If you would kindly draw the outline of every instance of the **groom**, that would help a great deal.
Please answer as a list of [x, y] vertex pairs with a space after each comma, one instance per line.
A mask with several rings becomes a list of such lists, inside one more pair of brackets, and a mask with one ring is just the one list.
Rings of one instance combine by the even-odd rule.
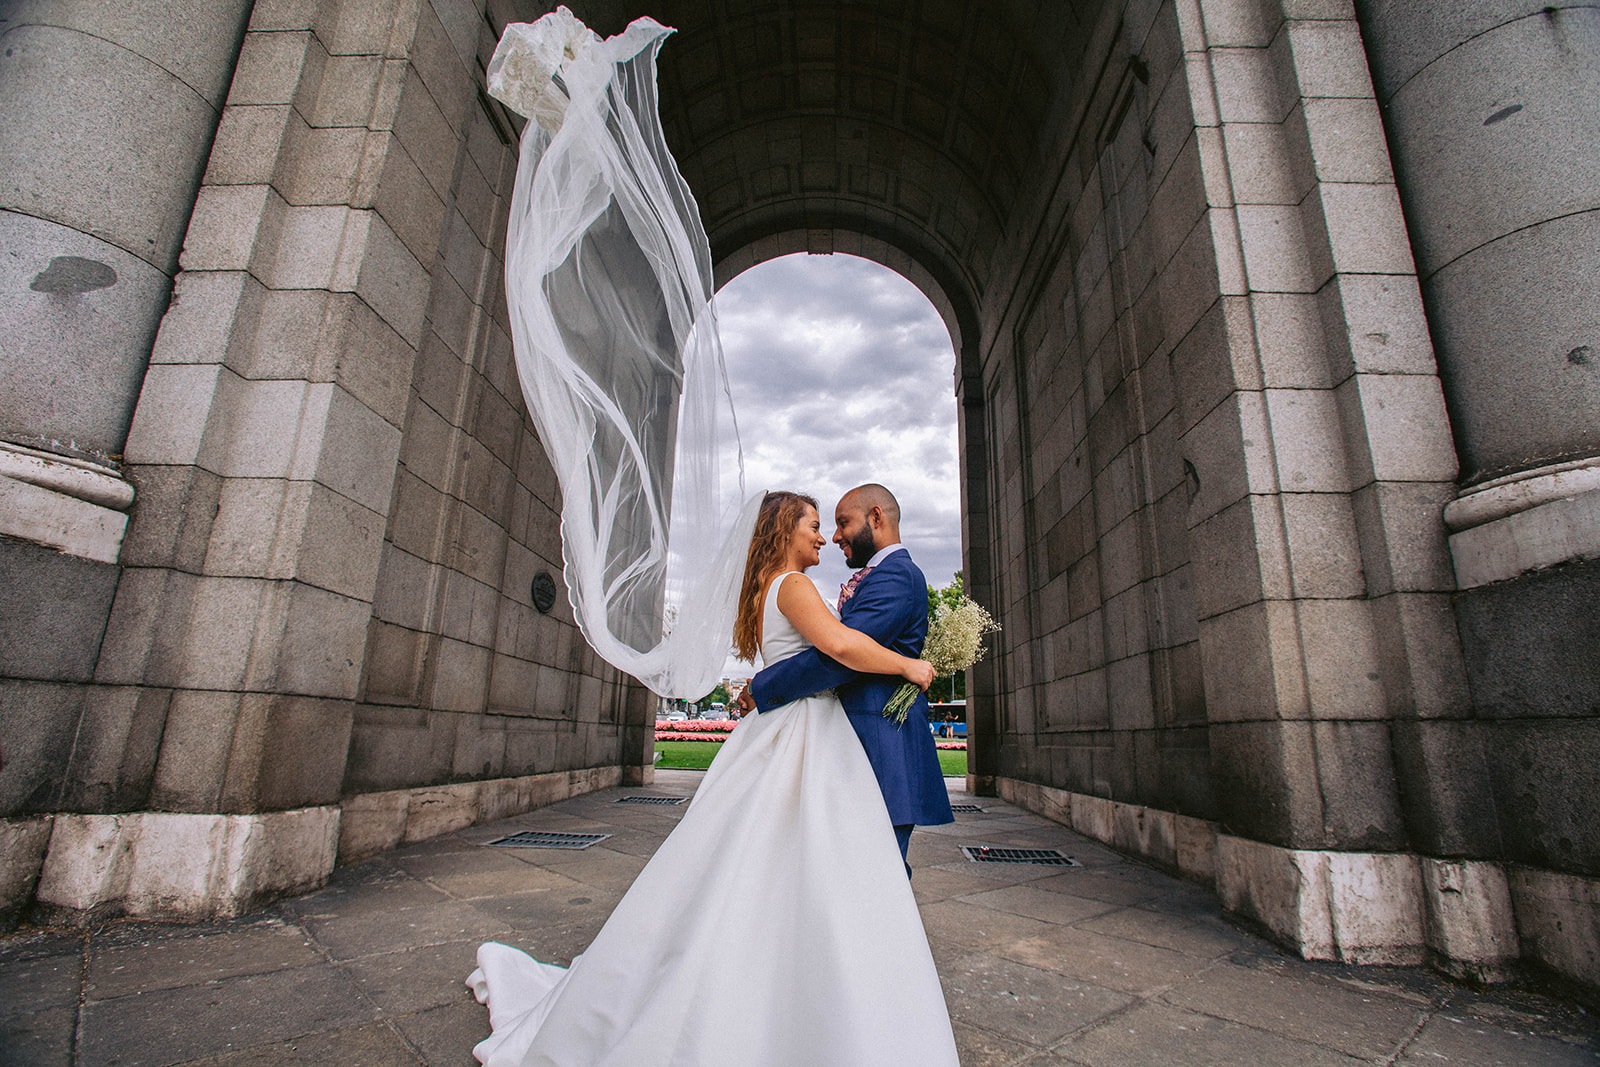
[[[812, 648], [757, 672], [740, 703], [752, 700], [760, 712], [834, 687], [876, 774], [904, 861], [914, 825], [940, 825], [954, 821], [928, 721], [926, 695], [918, 694], [902, 725], [882, 716], [882, 711], [902, 682], [895, 676], [858, 674]], [[865, 484], [847, 492], [836, 507], [833, 541], [844, 550], [849, 566], [858, 570], [841, 590], [841, 622], [901, 654], [914, 657], [921, 653], [928, 626], [926, 579], [899, 540], [900, 507], [891, 492], [879, 484]]]

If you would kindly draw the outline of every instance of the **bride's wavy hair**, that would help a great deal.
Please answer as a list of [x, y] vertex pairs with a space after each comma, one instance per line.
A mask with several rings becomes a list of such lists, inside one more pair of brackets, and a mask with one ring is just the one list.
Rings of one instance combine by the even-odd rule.
[[786, 491], [774, 491], [766, 494], [760, 507], [752, 535], [739, 597], [734, 629], [734, 642], [738, 659], [753, 663], [759, 645], [761, 616], [764, 605], [763, 593], [767, 583], [785, 563], [787, 548], [806, 507], [817, 510], [817, 502], [812, 496]]

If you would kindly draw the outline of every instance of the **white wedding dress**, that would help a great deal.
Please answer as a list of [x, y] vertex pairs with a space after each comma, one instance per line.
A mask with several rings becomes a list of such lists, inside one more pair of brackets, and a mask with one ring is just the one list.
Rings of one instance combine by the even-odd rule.
[[[489, 1009], [493, 1033], [473, 1050], [489, 1067], [824, 1067], [956, 1067], [958, 1059], [939, 979], [875, 777], [841, 705], [827, 692], [742, 720], [725, 743], [677, 828], [664, 841], [587, 950], [564, 971], [496, 942], [482, 945], [469, 985]], [[776, 607], [776, 580], [764, 607], [762, 653], [768, 664], [796, 654], [809, 645]]]

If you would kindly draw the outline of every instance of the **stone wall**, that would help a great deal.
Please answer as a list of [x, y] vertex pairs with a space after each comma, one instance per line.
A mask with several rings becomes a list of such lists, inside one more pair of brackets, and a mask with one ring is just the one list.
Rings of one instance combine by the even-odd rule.
[[1455, 470], [1450, 435], [1358, 29], [1350, 15], [1293, 19], [1246, 5], [1128, 5], [1080, 65], [1108, 73], [1080, 86], [1071, 138], [1059, 146], [1060, 183], [1018, 234], [1016, 283], [1032, 302], [1006, 301], [987, 356], [996, 447], [996, 528], [1009, 608], [1001, 689], [1002, 774], [1222, 820], [1236, 832], [1294, 847], [1404, 846], [1387, 719], [1463, 703], [1466, 692], [1446, 597], [1452, 586], [1440, 514]]
[[[387, 839], [393, 804], [359, 800], [435, 790], [399, 813], [404, 840], [468, 817], [494, 818], [610, 781], [649, 779], [653, 744], [648, 695], [588, 651], [560, 588], [559, 489], [524, 409], [512, 358], [500, 260], [520, 123], [480, 90], [501, 21], [526, 14], [463, 3], [309, 3], [259, 2], [217, 72], [215, 138], [189, 180], [161, 153], [134, 145], [151, 178], [188, 197], [171, 236], [177, 285], [141, 375], [123, 460], [136, 494], [127, 531], [100, 569], [37, 544], [3, 546], [34, 578], [6, 586], [0, 609], [26, 640], [6, 643], [1, 795], [15, 842], [4, 871], [12, 917], [34, 886], [52, 915], [225, 913], [325, 878], [349, 810], [349, 840]], [[542, 571], [555, 577], [559, 596], [548, 615], [533, 607], [532, 579]]]
[[[1468, 209], [1506, 178], [1471, 147], [1518, 112], [1508, 96], [1444, 151], [1435, 116], [1538, 75], [1537, 102], [1593, 69], [1586, 9], [1513, 14], [1418, 5], [1364, 4], [1367, 37], [1349, 3], [1199, 2], [1110, 4], [1085, 42], [1063, 129], [1012, 226], [1001, 283], [983, 302], [992, 549], [1002, 618], [993, 732], [979, 729], [974, 747], [993, 749], [999, 791], [1079, 824], [1079, 798], [1103, 798], [1156, 819], [1196, 816], [1216, 823], [1215, 883], [1226, 904], [1308, 955], [1362, 961], [1434, 961], [1453, 973], [1501, 977], [1518, 954], [1590, 984], [1600, 979], [1592, 958], [1548, 931], [1593, 926], [1592, 808], [1575, 785], [1593, 757], [1594, 586], [1586, 556], [1597, 555], [1589, 461], [1579, 460], [1596, 425], [1583, 367], [1544, 334], [1585, 336], [1587, 317], [1566, 313], [1565, 293], [1589, 291], [1587, 258], [1539, 254], [1522, 234], [1472, 268], [1475, 244], [1555, 217], [1550, 197], [1591, 201], [1589, 177], [1475, 213]], [[1413, 246], [1427, 271], [1494, 273], [1506, 323], [1539, 318], [1512, 346], [1490, 342], [1482, 301], [1467, 310], [1432, 277], [1419, 285]], [[1452, 423], [1465, 434], [1511, 440], [1531, 472], [1473, 486], [1458, 500]], [[1446, 401], [1432, 340], [1452, 383], [1493, 361], [1498, 385]], [[1574, 403], [1521, 420], [1545, 380]], [[1458, 76], [1429, 63], [1443, 53], [1472, 85], [1455, 94], [1428, 82]], [[1520, 297], [1543, 269], [1565, 280], [1549, 297]], [[1403, 209], [1389, 147], [1402, 164], [1416, 154]], [[1523, 393], [1510, 359], [1545, 359]], [[1124, 846], [1174, 866], [1170, 848], [1131, 839]], [[1374, 88], [1367, 53], [1399, 68]], [[1451, 223], [1466, 212], [1483, 233], [1466, 235]], [[1552, 103], [1533, 124], [1560, 121]], [[1538, 166], [1526, 152], [1511, 173]]]

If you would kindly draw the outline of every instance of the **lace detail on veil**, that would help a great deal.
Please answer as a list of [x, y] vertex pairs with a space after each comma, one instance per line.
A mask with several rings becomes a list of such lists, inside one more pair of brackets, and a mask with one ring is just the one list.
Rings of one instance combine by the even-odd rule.
[[693, 198], [667, 148], [657, 112], [655, 54], [671, 30], [645, 17], [603, 41], [563, 7], [532, 24], [508, 24], [488, 69], [489, 92], [525, 117], [505, 249], [506, 290], [518, 370], [528, 409], [561, 485], [564, 574], [575, 619], [598, 654], [663, 695], [695, 699], [714, 687], [728, 655], [737, 593], [760, 495], [743, 502], [742, 460], [711, 299], [713, 284], [709, 246]]

